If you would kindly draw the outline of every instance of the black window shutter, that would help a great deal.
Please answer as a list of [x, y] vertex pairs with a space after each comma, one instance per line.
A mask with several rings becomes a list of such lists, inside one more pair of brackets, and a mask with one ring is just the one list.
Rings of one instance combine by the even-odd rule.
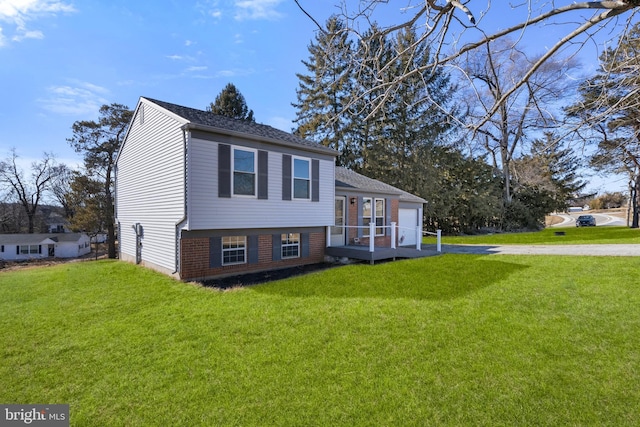
[[304, 258], [308, 258], [310, 255], [310, 242], [309, 233], [301, 233], [300, 237], [301, 241], [300, 243], [301, 247], [301, 257]]
[[292, 165], [291, 156], [283, 153], [282, 184], [282, 200], [292, 200], [291, 190], [292, 186]]
[[20, 253], [20, 247], [18, 244], [16, 247], [16, 254], [19, 255]]
[[218, 144], [218, 197], [223, 198], [231, 198], [231, 147], [226, 144]]
[[319, 173], [319, 160], [313, 158], [311, 163], [312, 169], [312, 202], [319, 202], [320, 198], [319, 191], [320, 186]]
[[42, 254], [42, 245], [39, 245], [38, 249], [38, 253], [41, 254]]
[[210, 237], [209, 242], [209, 258], [210, 256], [209, 263], [209, 267], [212, 268], [222, 267], [222, 241], [221, 237]]
[[248, 264], [257, 264], [259, 261], [259, 242], [258, 235], [251, 235], [247, 237], [248, 249], [247, 247], [248, 255]]
[[281, 260], [281, 234], [274, 234], [272, 237], [272, 260], [274, 261]]
[[268, 151], [259, 150], [258, 153], [258, 199], [268, 199]]
[[391, 227], [390, 229], [391, 223], [392, 214], [391, 209], [391, 199], [388, 198], [384, 199], [385, 207], [384, 205], [385, 213], [385, 223], [384, 225], [389, 228], [385, 228], [386, 232], [384, 233], [388, 236], [392, 235], [391, 234]]

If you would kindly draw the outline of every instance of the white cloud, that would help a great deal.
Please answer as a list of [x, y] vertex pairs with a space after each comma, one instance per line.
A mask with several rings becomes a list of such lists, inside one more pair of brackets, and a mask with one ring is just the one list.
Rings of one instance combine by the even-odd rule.
[[208, 69], [208, 67], [206, 66], [191, 66], [186, 69], [187, 72], [191, 72], [204, 71]]
[[[40, 39], [44, 38], [43, 32], [39, 30], [34, 30], [27, 27], [27, 23], [47, 16], [55, 15], [59, 13], [71, 13], [76, 11], [73, 5], [57, 0], [0, 0], [0, 21], [8, 23], [11, 28], [13, 33], [10, 37], [12, 41], [18, 42], [27, 39]], [[0, 46], [6, 45], [7, 36], [2, 34], [3, 28], [0, 28]], [[6, 29], [7, 33], [11, 29]]]
[[257, 20], [261, 19], [276, 20], [282, 17], [282, 14], [276, 10], [277, 7], [283, 0], [235, 0], [236, 13], [234, 18], [237, 20]]
[[166, 55], [166, 59], [167, 58], [173, 61], [186, 61], [190, 62], [195, 61], [195, 58], [191, 56], [187, 55], [184, 55], [175, 54], [171, 55]]
[[196, 3], [196, 8], [203, 16], [207, 17], [211, 17], [216, 20], [220, 20], [223, 15], [223, 11], [219, 7], [219, 0], [201, 0]]
[[110, 92], [107, 89], [87, 82], [72, 82], [73, 85], [50, 86], [47, 90], [49, 96], [38, 100], [38, 102], [44, 109], [54, 113], [65, 115], [84, 116], [88, 116], [92, 117], [97, 114], [101, 106], [110, 103], [104, 96]]

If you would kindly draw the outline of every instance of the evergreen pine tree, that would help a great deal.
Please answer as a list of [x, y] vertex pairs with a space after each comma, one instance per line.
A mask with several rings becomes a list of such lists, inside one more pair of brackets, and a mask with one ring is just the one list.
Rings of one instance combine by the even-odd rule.
[[207, 111], [220, 115], [251, 122], [255, 122], [253, 110], [249, 110], [244, 97], [236, 87], [232, 83], [228, 83], [216, 98], [214, 102], [207, 107]]
[[350, 62], [352, 54], [352, 44], [348, 39], [342, 22], [335, 16], [328, 19], [325, 32], [318, 32], [315, 41], [309, 45], [310, 59], [303, 62], [309, 72], [308, 75], [296, 74], [300, 81], [297, 92], [297, 103], [291, 104], [297, 109], [295, 122], [297, 126], [294, 132], [300, 136], [315, 141], [340, 152], [336, 164], [349, 167], [353, 165], [359, 153], [348, 142], [348, 128], [351, 124], [349, 118], [343, 111], [349, 100], [352, 77], [350, 73]]

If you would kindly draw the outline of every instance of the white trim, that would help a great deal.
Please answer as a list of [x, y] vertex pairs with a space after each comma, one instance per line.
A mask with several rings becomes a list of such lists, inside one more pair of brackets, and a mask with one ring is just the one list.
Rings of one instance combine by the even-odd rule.
[[[385, 236], [386, 218], [385, 214], [387, 209], [386, 202], [386, 198], [363, 197], [362, 199], [363, 207], [362, 212], [363, 224], [367, 225], [371, 224], [371, 223], [375, 225], [375, 233], [374, 237], [380, 237]], [[364, 205], [368, 199], [371, 201], [371, 216], [364, 216]], [[376, 215], [376, 201], [382, 201], [383, 205], [383, 211], [381, 216]], [[382, 218], [382, 225], [376, 225], [376, 218]], [[363, 237], [368, 237], [371, 235], [363, 233]], [[364, 231], [368, 233], [369, 229], [365, 227]], [[378, 233], [378, 229], [380, 229], [382, 233]], [[366, 219], [369, 219], [369, 222], [366, 222]]]

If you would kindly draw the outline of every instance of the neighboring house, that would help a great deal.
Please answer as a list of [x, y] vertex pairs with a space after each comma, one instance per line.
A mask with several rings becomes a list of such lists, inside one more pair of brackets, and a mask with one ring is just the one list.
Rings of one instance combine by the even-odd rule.
[[[362, 224], [372, 220], [382, 228], [406, 218], [407, 223], [420, 225], [422, 200], [395, 188], [335, 166], [336, 151], [269, 126], [243, 121], [147, 98], [140, 98], [116, 161], [116, 213], [120, 256], [122, 260], [138, 263], [185, 280], [261, 271], [322, 262], [325, 258], [327, 247], [338, 245], [336, 218], [341, 217], [344, 224]], [[342, 245], [367, 241], [367, 230], [343, 228]], [[385, 233], [375, 243], [389, 244], [391, 237]], [[347, 200], [358, 209], [349, 209]], [[415, 227], [410, 234], [416, 236]]]
[[26, 260], [30, 259], [54, 257], [61, 258], [70, 258], [79, 257], [90, 253], [91, 249], [89, 237], [83, 233], [47, 233], [43, 234], [0, 234], [0, 259], [7, 260]]
[[60, 215], [54, 214], [49, 216], [46, 221], [46, 225], [49, 233], [67, 233], [72, 231], [69, 228], [69, 221]]

